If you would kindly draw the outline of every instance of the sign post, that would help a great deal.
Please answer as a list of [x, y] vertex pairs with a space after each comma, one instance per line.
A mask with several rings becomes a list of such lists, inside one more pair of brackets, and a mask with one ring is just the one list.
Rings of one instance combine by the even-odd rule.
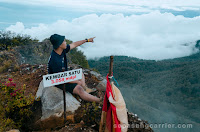
[[[64, 107], [64, 125], [66, 122], [66, 99], [65, 92], [66, 92], [65, 88], [65, 84], [64, 82], [63, 89], [63, 93]], [[62, 69], [64, 73], [65, 69], [65, 68]]]
[[44, 87], [55, 86], [55, 85], [64, 84], [63, 87], [63, 91], [64, 107], [64, 125], [66, 122], [66, 99], [65, 94], [66, 92], [65, 87], [65, 83], [77, 80], [82, 79], [82, 69], [77, 69], [69, 71], [64, 71], [64, 70], [63, 68], [63, 72], [56, 73], [52, 74], [48, 74], [43, 76], [43, 83]]

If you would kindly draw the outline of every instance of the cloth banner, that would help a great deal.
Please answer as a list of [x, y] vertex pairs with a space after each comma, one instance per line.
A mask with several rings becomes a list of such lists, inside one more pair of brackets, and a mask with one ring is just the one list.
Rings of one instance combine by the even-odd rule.
[[120, 90], [115, 86], [113, 82], [112, 81], [110, 85], [110, 82], [108, 78], [108, 74], [106, 78], [107, 80], [106, 93], [105, 93], [103, 105], [101, 119], [99, 130], [101, 132], [127, 132], [128, 128], [128, 120], [126, 106], [125, 102], [122, 95], [121, 94]]

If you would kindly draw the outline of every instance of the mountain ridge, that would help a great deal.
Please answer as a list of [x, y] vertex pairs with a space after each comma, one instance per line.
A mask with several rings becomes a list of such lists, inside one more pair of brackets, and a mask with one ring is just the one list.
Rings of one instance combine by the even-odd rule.
[[[196, 104], [200, 104], [200, 52], [189, 56], [178, 58], [159, 61], [149, 60], [144, 60], [136, 58], [122, 56], [114, 56], [113, 70], [113, 74], [119, 85], [128, 107], [131, 111], [139, 114], [141, 118], [147, 119], [151, 122], [163, 122], [170, 118], [171, 114], [171, 121], [180, 122], [193, 122], [197, 131], [199, 129], [200, 121], [200, 107]], [[104, 76], [106, 75], [109, 65], [108, 61], [109, 57], [110, 56], [99, 59], [98, 61], [92, 60], [87, 60], [91, 68], [95, 68]], [[159, 110], [163, 115], [163, 117], [158, 117], [154, 111], [154, 109], [151, 113], [148, 113], [148, 105]], [[138, 101], [142, 103], [148, 104], [143, 106], [137, 103]], [[164, 103], [166, 105], [160, 105]], [[151, 118], [153, 115], [154, 119]]]

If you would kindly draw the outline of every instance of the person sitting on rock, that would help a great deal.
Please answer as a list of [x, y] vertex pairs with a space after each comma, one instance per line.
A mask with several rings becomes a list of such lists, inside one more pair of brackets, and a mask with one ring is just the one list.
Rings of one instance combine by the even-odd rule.
[[[52, 43], [53, 47], [53, 49], [49, 58], [48, 65], [48, 74], [58, 73], [59, 72], [63, 72], [63, 67], [64, 69], [64, 71], [68, 71], [66, 53], [67, 53], [74, 48], [75, 48], [87, 42], [93, 42], [93, 40], [95, 37], [88, 39], [78, 41], [70, 44], [66, 44], [65, 37], [57, 34], [54, 34], [50, 36], [50, 42]], [[82, 75], [82, 79], [66, 83], [65, 86], [66, 91], [70, 92], [72, 94], [76, 94], [80, 96], [83, 100], [90, 101], [100, 102], [101, 98], [99, 98], [88, 93], [91, 92], [91, 89], [87, 88], [86, 84], [85, 83], [85, 77], [83, 73]], [[64, 84], [61, 84], [60, 85], [56, 85], [54, 86], [63, 90]]]

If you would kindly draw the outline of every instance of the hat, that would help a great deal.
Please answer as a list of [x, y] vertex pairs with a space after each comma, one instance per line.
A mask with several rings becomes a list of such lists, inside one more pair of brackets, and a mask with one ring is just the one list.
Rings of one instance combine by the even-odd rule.
[[54, 34], [50, 36], [50, 41], [52, 44], [54, 49], [57, 49], [63, 42], [65, 38], [65, 36], [63, 36], [56, 34]]

